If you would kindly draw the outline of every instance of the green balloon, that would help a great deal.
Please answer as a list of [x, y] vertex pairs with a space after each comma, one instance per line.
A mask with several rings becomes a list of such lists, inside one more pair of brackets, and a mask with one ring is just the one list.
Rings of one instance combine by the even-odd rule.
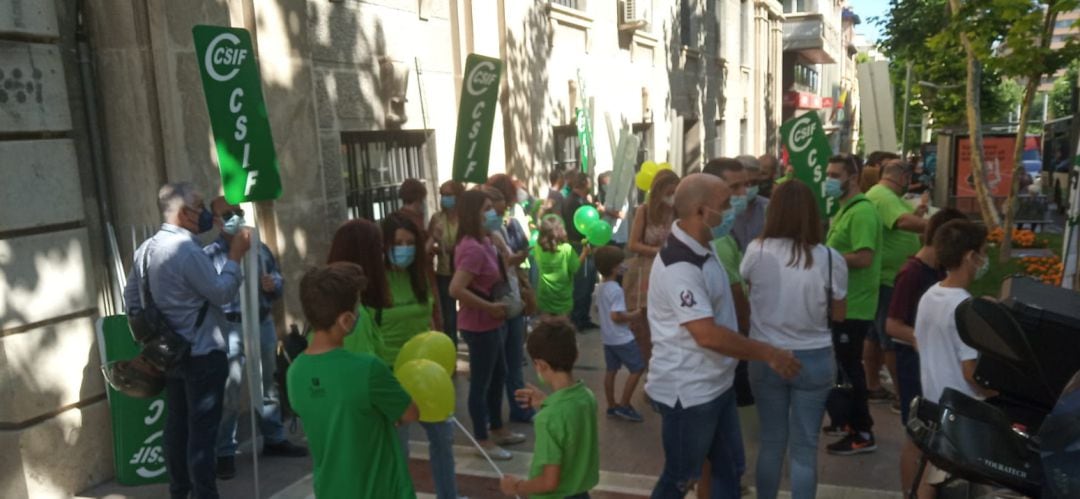
[[578, 208], [575, 212], [573, 218], [574, 225], [578, 232], [585, 233], [592, 224], [600, 219], [599, 213], [596, 208], [590, 205], [585, 205]]
[[421, 422], [439, 422], [447, 420], [454, 411], [455, 399], [454, 387], [450, 377], [443, 368], [433, 361], [422, 359], [416, 359], [407, 362], [394, 372], [397, 379], [419, 408]]
[[401, 349], [395, 361], [394, 369], [398, 370], [407, 362], [418, 359], [424, 359], [432, 361], [441, 366], [451, 377], [456, 369], [456, 351], [452, 340], [444, 333], [433, 331], [416, 334], [406, 342]]
[[598, 220], [593, 222], [590, 226], [586, 228], [585, 234], [588, 241], [592, 246], [602, 246], [607, 244], [611, 239], [613, 234], [613, 230], [611, 226], [607, 221], [602, 220]]

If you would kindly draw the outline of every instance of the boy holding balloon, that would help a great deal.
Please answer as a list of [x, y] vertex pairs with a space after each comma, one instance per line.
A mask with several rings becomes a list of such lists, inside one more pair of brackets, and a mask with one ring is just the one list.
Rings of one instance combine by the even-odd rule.
[[574, 306], [574, 276], [587, 257], [589, 250], [588, 246], [583, 247], [579, 256], [568, 242], [566, 230], [561, 219], [554, 215], [545, 215], [541, 222], [537, 244], [531, 248], [539, 269], [539, 285], [537, 291], [537, 302], [540, 312], [546, 315], [568, 317]]
[[344, 338], [353, 331], [357, 318], [357, 305], [360, 292], [367, 284], [362, 268], [354, 263], [338, 262], [307, 271], [300, 283], [300, 296], [305, 317], [314, 329], [309, 346], [288, 369], [287, 384], [292, 406], [303, 422], [309, 441], [314, 463], [314, 489], [316, 497], [357, 497], [408, 498], [416, 497], [407, 465], [397, 440], [395, 424], [416, 421], [420, 411], [383, 361], [370, 354], [355, 354], [343, 349]]
[[574, 379], [572, 370], [577, 358], [576, 331], [565, 318], [545, 318], [538, 324], [528, 338], [527, 349], [542, 382], [554, 390], [549, 396], [533, 385], [516, 391], [516, 398], [519, 403], [539, 410], [534, 419], [535, 439], [533, 459], [527, 480], [508, 475], [501, 478], [500, 487], [504, 494], [540, 498], [556, 498], [579, 499], [588, 497], [588, 491], [599, 482], [599, 449], [597, 427], [597, 404], [595, 396], [582, 381]]

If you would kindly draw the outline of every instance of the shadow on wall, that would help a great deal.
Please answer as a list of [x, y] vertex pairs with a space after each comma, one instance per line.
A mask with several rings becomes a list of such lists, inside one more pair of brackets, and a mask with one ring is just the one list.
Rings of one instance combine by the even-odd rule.
[[552, 29], [545, 2], [533, 1], [519, 26], [507, 26], [505, 73], [508, 85], [500, 95], [502, 110], [506, 163], [510, 174], [518, 176], [535, 194], [547, 183], [547, 176], [553, 164], [552, 130], [548, 125], [547, 112], [557, 106], [549, 87], [548, 62], [551, 56], [552, 44]]
[[[104, 399], [104, 382], [100, 373], [100, 357], [93, 330], [95, 299], [93, 276], [83, 259], [91, 257], [84, 250], [85, 239], [77, 232], [60, 233], [0, 241], [0, 321], [4, 338], [0, 372], [6, 404], [0, 423], [0, 441], [8, 451], [0, 463], [0, 496], [17, 498], [43, 494], [66, 495], [85, 485], [106, 480], [112, 471], [111, 433], [104, 405], [97, 403]], [[48, 251], [26, 251], [20, 246], [33, 247], [32, 240], [47, 236]], [[37, 327], [31, 325], [59, 317], [63, 320]]]
[[[684, 121], [684, 135], [688, 135], [684, 145], [682, 168], [701, 167], [699, 159], [702, 155], [702, 143], [688, 124], [704, 128], [704, 144], [709, 144], [718, 137], [716, 123], [723, 119], [726, 102], [723, 88], [727, 75], [726, 65], [714, 55], [719, 53], [720, 32], [717, 20], [721, 2], [704, 2], [704, 12], [693, 11], [688, 15], [682, 8], [684, 2], [677, 2], [669, 12], [668, 22], [664, 24], [665, 37], [667, 41], [666, 64], [670, 92], [665, 111], [673, 108]], [[716, 154], [708, 145], [704, 152]]]

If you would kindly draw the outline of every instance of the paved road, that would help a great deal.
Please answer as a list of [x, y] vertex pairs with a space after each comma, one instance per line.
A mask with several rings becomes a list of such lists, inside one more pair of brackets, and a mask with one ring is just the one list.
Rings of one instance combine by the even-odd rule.
[[[660, 444], [660, 417], [644, 406], [640, 387], [632, 400], [646, 419], [643, 423], [631, 423], [605, 418], [603, 391], [603, 353], [598, 330], [579, 335], [580, 359], [576, 374], [590, 386], [600, 400], [599, 435], [601, 450], [601, 483], [593, 498], [643, 497], [647, 495], [661, 469], [663, 456]], [[823, 436], [819, 454], [819, 498], [844, 499], [899, 497], [898, 457], [902, 433], [898, 416], [890, 412], [887, 405], [873, 405], [871, 409], [876, 422], [877, 452], [860, 456], [842, 457], [826, 455], [823, 447], [832, 440]], [[310, 459], [273, 458], [260, 460], [260, 496], [278, 499], [305, 499], [311, 496]], [[459, 432], [455, 438], [455, 451], [460, 493], [475, 498], [498, 497], [496, 473], [485, 461], [476, 455], [467, 437]], [[415, 427], [412, 432], [410, 469], [422, 498], [433, 492], [423, 432]], [[140, 487], [126, 487], [109, 482], [83, 492], [78, 497], [117, 499], [124, 498], [154, 498], [167, 496], [167, 488], [163, 485]], [[248, 443], [237, 458], [238, 477], [219, 484], [223, 497], [253, 497], [253, 467]], [[528, 442], [511, 448], [515, 458], [499, 465], [503, 472], [521, 475], [527, 470], [533, 445], [531, 425], [512, 423], [513, 430], [529, 435]], [[753, 469], [757, 453], [756, 436], [756, 414], [753, 408], [740, 409], [745, 436], [749, 467], [744, 483], [753, 485]], [[457, 391], [457, 413], [466, 428], [470, 427], [465, 403], [467, 390], [467, 352], [462, 352], [455, 384]], [[525, 368], [526, 379], [535, 383], [535, 372], [530, 368]], [[298, 432], [293, 438], [303, 439]]]

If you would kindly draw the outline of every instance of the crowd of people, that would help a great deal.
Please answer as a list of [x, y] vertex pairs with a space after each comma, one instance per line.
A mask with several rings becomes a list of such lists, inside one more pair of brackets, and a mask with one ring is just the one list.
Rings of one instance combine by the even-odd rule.
[[[426, 216], [427, 184], [410, 178], [398, 188], [402, 207], [379, 221], [353, 218], [336, 229], [325, 264], [307, 271], [298, 292], [310, 331], [308, 349], [288, 368], [288, 394], [311, 445], [317, 497], [411, 497], [415, 494], [407, 466], [409, 432], [422, 414], [393, 374], [402, 345], [423, 332], [440, 331], [468, 350], [467, 413], [479, 452], [494, 460], [514, 459], [507, 447], [527, 441], [506, 422], [533, 424], [535, 441], [529, 477], [505, 476], [499, 485], [505, 494], [538, 497], [586, 497], [599, 480], [598, 402], [590, 388], [574, 376], [578, 335], [599, 328], [603, 346], [605, 415], [617, 421], [636, 422], [659, 416], [664, 465], [651, 496], [680, 499], [696, 487], [699, 497], [736, 498], [745, 490], [742, 477], [752, 464], [758, 498], [778, 496], [786, 457], [793, 498], [816, 496], [819, 435], [834, 436], [827, 453], [843, 457], [876, 451], [870, 402], [894, 402], [903, 423], [911, 400], [920, 395], [935, 401], [946, 386], [982, 396], [972, 379], [974, 352], [959, 341], [951, 315], [986, 265], [984, 229], [949, 208], [928, 217], [927, 196], [915, 201], [904, 198], [915, 174], [911, 165], [888, 153], [872, 153], [866, 164], [850, 154], [829, 158], [824, 192], [840, 206], [830, 220], [820, 212], [814, 192], [771, 156], [714, 159], [683, 179], [669, 169], [657, 172], [641, 204], [624, 212], [609, 210], [593, 192], [593, 177], [579, 171], [552, 171], [547, 197], [535, 199], [518, 178], [499, 173], [471, 189], [453, 180], [438, 185], [438, 212]], [[145, 274], [166, 318], [192, 345], [191, 355], [167, 375], [166, 454], [172, 496], [216, 497], [215, 479], [235, 476], [237, 402], [244, 360], [239, 309], [240, 261], [251, 245], [241, 209], [217, 197], [207, 207], [193, 185], [169, 183], [158, 193], [164, 222], [161, 231], [139, 248], [126, 294], [129, 309], [140, 307], [138, 284]], [[431, 473], [438, 498], [457, 498], [452, 419], [418, 421], [429, 443]], [[286, 440], [272, 369], [264, 370], [261, 429], [268, 455], [305, 456], [309, 451]], [[283, 281], [268, 247], [259, 246], [263, 365], [268, 367], [276, 339], [269, 305], [282, 295]], [[593, 248], [573, 222], [576, 211], [591, 206], [621, 227], [622, 237]], [[737, 406], [756, 405], [761, 439], [756, 463], [747, 463]], [[905, 488], [913, 482], [918, 450], [908, 441], [902, 452], [900, 473]], [[216, 226], [222, 235], [204, 249], [194, 237]], [[531, 363], [546, 391], [526, 383], [524, 368]], [[648, 411], [635, 409], [633, 396], [642, 379]], [[888, 371], [898, 397], [882, 383], [881, 369]], [[621, 391], [616, 390], [617, 374], [628, 371]], [[921, 497], [933, 497], [929, 483], [920, 488]]]

